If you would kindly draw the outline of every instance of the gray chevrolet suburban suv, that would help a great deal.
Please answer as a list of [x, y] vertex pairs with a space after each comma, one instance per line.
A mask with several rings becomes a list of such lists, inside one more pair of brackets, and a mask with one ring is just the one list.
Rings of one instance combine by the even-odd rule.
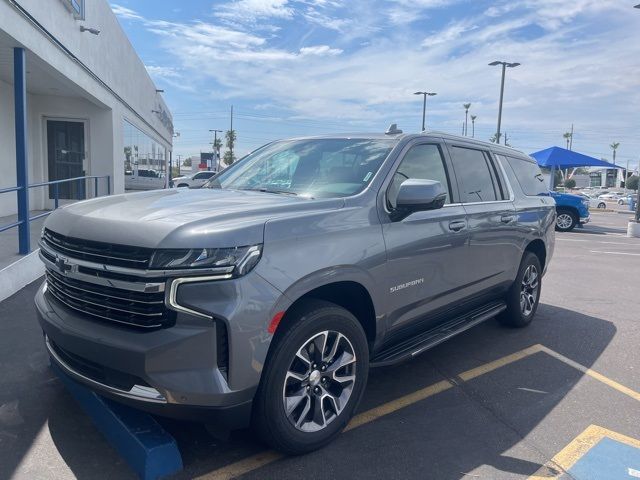
[[326, 445], [347, 425], [364, 392], [369, 368], [406, 361], [449, 338], [493, 317], [510, 328], [529, 325], [538, 306], [542, 278], [553, 252], [555, 209], [535, 162], [518, 151], [498, 145], [437, 133], [405, 134], [391, 127], [387, 133], [289, 139], [266, 144], [214, 177], [204, 188], [159, 190], [92, 199], [53, 211], [43, 228], [40, 255], [46, 266], [46, 279], [34, 300], [51, 361], [68, 375], [105, 396], [159, 415], [202, 421], [228, 431], [253, 425], [267, 443], [285, 453], [300, 454]]

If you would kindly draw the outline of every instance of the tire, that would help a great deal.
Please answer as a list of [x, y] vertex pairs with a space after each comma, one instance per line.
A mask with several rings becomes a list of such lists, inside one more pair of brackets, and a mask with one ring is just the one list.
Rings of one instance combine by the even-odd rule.
[[534, 317], [538, 306], [542, 284], [542, 270], [539, 258], [534, 254], [527, 251], [524, 255], [519, 268], [518, 274], [506, 297], [507, 309], [501, 313], [497, 317], [500, 323], [506, 326], [520, 328], [524, 327], [530, 324]]
[[622, 200], [618, 200], [618, 205], [623, 205], [626, 203]]
[[568, 232], [574, 229], [578, 222], [578, 217], [573, 211], [565, 209], [558, 209], [557, 212], [556, 223], [555, 227], [556, 231], [564, 232]]
[[602, 202], [598, 204], [597, 208], [600, 209], [606, 209], [607, 207], [606, 203]]
[[182, 184], [178, 184], [177, 187], [177, 188], [188, 187], [189, 187], [189, 185], [184, 183], [180, 183]]
[[[356, 318], [348, 311], [332, 303], [312, 299], [288, 314], [276, 333], [255, 400], [253, 414], [253, 426], [265, 442], [273, 448], [286, 454], [296, 455], [314, 451], [331, 442], [347, 425], [360, 401], [367, 382], [369, 359], [367, 339], [362, 327]], [[323, 356], [315, 346], [323, 343], [325, 347]], [[288, 415], [286, 408], [292, 408]]]

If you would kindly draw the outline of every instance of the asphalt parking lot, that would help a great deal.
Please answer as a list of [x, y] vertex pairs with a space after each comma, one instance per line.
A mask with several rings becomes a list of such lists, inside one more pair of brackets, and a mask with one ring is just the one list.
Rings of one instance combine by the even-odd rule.
[[[302, 457], [282, 458], [255, 441], [250, 432], [236, 432], [227, 443], [212, 439], [200, 425], [162, 420], [162, 424], [177, 439], [186, 469], [174, 478], [268, 478], [291, 479], [357, 478], [510, 479], [547, 478], [640, 478], [640, 313], [640, 239], [625, 238], [627, 215], [612, 212], [592, 213], [592, 223], [573, 232], [558, 234], [555, 254], [544, 281], [540, 306], [534, 323], [524, 330], [504, 329], [491, 320], [403, 365], [372, 370], [360, 412], [345, 433], [325, 449]], [[31, 303], [38, 281], [0, 305], [0, 479], [134, 478], [132, 471], [99, 434], [50, 369]], [[611, 448], [620, 455], [603, 454], [593, 446], [601, 439], [597, 449]], [[600, 469], [610, 476], [593, 476]], [[625, 476], [617, 476], [617, 467], [623, 468]]]

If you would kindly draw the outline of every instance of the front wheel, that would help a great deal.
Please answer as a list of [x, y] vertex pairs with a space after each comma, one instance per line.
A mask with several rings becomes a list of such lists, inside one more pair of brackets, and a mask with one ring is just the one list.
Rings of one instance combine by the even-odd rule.
[[562, 209], [558, 209], [557, 213], [556, 222], [556, 230], [563, 232], [568, 232], [574, 229], [578, 222], [577, 215], [573, 212], [569, 210]]
[[348, 423], [363, 394], [368, 374], [368, 346], [366, 336], [358, 320], [348, 311], [332, 303], [313, 300], [289, 313], [289, 318], [278, 327], [286, 330], [276, 335], [256, 398], [254, 413], [254, 425], [265, 442], [277, 450], [287, 454], [303, 454], [320, 448], [332, 441]]
[[525, 252], [515, 281], [508, 292], [506, 299], [507, 309], [496, 317], [504, 325], [514, 327], [523, 327], [530, 324], [534, 316], [538, 306], [541, 291], [542, 273], [541, 265], [538, 257], [534, 254], [530, 252]]
[[602, 202], [600, 202], [597, 207], [599, 209], [606, 209], [607, 207], [606, 203]]

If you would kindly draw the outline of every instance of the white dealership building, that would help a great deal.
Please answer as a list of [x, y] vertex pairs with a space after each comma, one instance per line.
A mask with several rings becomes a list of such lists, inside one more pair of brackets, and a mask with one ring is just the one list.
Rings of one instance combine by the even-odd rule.
[[[171, 153], [173, 133], [172, 117], [164, 101], [121, 27], [106, 0], [0, 0], [0, 192], [25, 183], [29, 185], [69, 178], [95, 176], [101, 178], [28, 189], [28, 210], [53, 209], [57, 195], [60, 204], [70, 200], [93, 197], [97, 180], [99, 195], [124, 192], [126, 174], [135, 176], [144, 169], [163, 179]], [[0, 194], [0, 217], [17, 213], [21, 201], [20, 191]]]

